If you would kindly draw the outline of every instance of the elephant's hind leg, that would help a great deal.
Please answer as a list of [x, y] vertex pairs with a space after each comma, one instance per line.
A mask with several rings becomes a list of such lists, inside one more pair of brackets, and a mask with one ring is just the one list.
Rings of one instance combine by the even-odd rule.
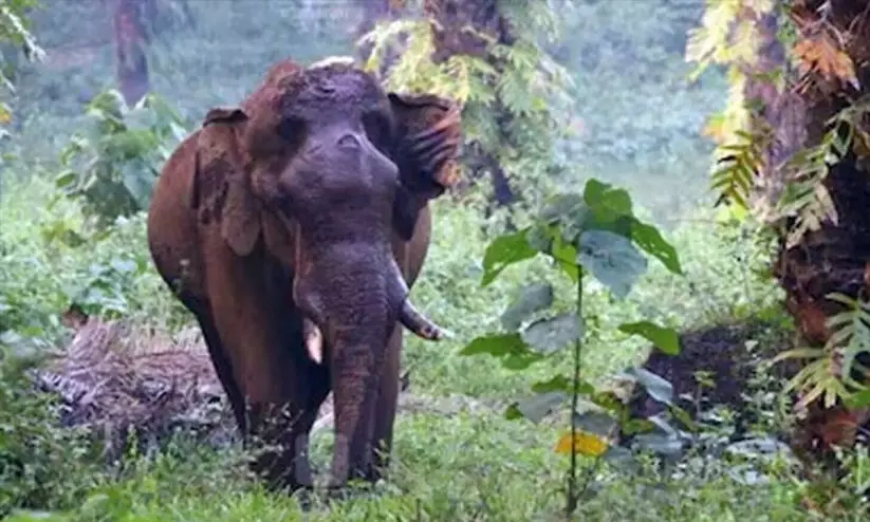
[[239, 431], [245, 441], [247, 429], [245, 410], [245, 400], [240, 388], [234, 377], [230, 361], [225, 352], [213, 320], [208, 312], [197, 311], [196, 315], [216, 373], [226, 394], [235, 418]]

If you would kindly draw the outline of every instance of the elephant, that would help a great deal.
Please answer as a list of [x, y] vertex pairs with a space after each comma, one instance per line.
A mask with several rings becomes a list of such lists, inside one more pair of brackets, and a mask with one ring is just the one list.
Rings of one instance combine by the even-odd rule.
[[195, 316], [214, 367], [246, 445], [256, 436], [270, 445], [253, 462], [254, 471], [270, 485], [293, 492], [314, 487], [308, 456], [309, 434], [323, 400], [333, 391], [335, 442], [328, 488], [343, 489], [352, 478], [376, 482], [388, 467], [395, 419], [404, 328], [432, 342], [451, 335], [417, 310], [408, 297], [427, 255], [432, 224], [429, 203], [455, 185], [462, 131], [459, 104], [439, 95], [387, 92], [372, 75], [354, 65], [352, 58], [330, 59], [304, 67], [287, 58], [272, 65], [258, 87], [237, 105], [210, 108], [200, 127], [185, 137], [165, 162], [153, 190], [147, 218], [148, 245], [154, 265], [173, 295]]

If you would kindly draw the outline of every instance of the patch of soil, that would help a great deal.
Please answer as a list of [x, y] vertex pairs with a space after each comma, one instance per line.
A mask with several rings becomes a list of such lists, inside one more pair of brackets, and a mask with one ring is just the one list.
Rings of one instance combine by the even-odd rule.
[[[773, 385], [756, 382], [760, 365], [791, 346], [787, 332], [778, 331], [761, 321], [752, 320], [744, 322], [717, 325], [687, 332], [680, 335], [681, 352], [673, 357], [653, 348], [643, 366], [647, 370], [671, 382], [679, 405], [691, 413], [696, 409], [689, 397], [695, 397], [699, 390], [699, 383], [695, 376], [697, 372], [707, 372], [713, 386], [702, 390], [701, 410], [717, 404], [729, 406], [737, 415], [738, 432], [745, 428], [752, 415], [744, 406], [746, 393], [768, 389], [773, 391], [800, 369], [794, 362], [784, 361], [769, 368], [768, 381]], [[633, 417], [646, 418], [665, 411], [665, 406], [648, 395], [639, 385], [632, 390], [628, 404]]]
[[[758, 419], [759, 409], [750, 405], [749, 396], [759, 393], [780, 393], [785, 382], [802, 369], [801, 361], [792, 359], [769, 365], [773, 356], [794, 347], [794, 334], [758, 320], [719, 325], [683, 333], [680, 337], [681, 351], [677, 356], [670, 356], [653, 349], [642, 367], [669, 381], [673, 386], [677, 403], [695, 418], [696, 409], [691, 399], [697, 392], [699, 386], [694, 372], [709, 372], [714, 386], [705, 390], [701, 410], [708, 410], [714, 405], [725, 405], [735, 414], [735, 430], [731, 441], [744, 438], [752, 423]], [[783, 426], [788, 432], [771, 434], [787, 443], [801, 460], [807, 464], [822, 462], [835, 468], [830, 448], [831, 444], [867, 441], [870, 428], [867, 411], [847, 412], [841, 408], [822, 409], [816, 401], [788, 426]], [[628, 406], [633, 418], [646, 418], [664, 412], [665, 406], [651, 398], [641, 386], [635, 386], [629, 393]], [[631, 436], [620, 432], [620, 440], [625, 443], [630, 441]]]

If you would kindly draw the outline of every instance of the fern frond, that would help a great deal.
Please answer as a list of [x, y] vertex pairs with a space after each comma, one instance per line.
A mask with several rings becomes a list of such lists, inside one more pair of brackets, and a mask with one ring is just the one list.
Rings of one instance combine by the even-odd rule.
[[746, 131], [736, 130], [734, 134], [735, 143], [722, 145], [717, 150], [717, 154], [721, 155], [717, 162], [717, 166], [712, 175], [712, 188], [719, 192], [718, 202], [732, 202], [743, 208], [748, 208], [748, 199], [754, 183], [754, 178], [763, 166], [763, 151], [767, 141], [762, 133], [752, 134]]
[[[798, 243], [808, 231], [818, 230], [824, 222], [829, 221], [835, 224], [839, 221], [836, 209], [824, 182], [832, 165], [837, 163], [850, 149], [854, 135], [854, 127], [850, 119], [855, 113], [842, 111], [828, 121], [831, 125], [818, 145], [801, 151], [793, 156], [786, 165], [786, 185], [782, 196], [776, 205], [778, 215], [782, 217], [792, 216], [796, 218], [794, 226], [788, 231], [786, 246], [790, 248]], [[841, 131], [845, 127], [847, 131], [844, 135]]]
[[864, 389], [865, 386], [857, 382], [850, 376], [857, 356], [863, 353], [870, 353], [870, 303], [860, 299], [855, 299], [840, 293], [831, 293], [827, 297], [846, 306], [846, 310], [827, 319], [826, 325], [832, 332], [825, 349], [832, 351], [837, 350], [842, 350], [841, 377], [844, 383], [855, 389]]

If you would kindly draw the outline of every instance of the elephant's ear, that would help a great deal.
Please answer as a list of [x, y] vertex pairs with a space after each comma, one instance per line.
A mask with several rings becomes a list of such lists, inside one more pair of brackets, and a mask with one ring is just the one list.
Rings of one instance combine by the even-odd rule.
[[435, 95], [415, 95], [390, 93], [389, 98], [395, 125], [393, 156], [400, 170], [402, 193], [394, 213], [397, 230], [404, 240], [410, 239], [415, 226], [417, 213], [429, 200], [437, 197], [459, 181], [458, 170], [455, 162], [461, 143], [461, 129], [460, 106]]
[[192, 206], [198, 210], [200, 219], [204, 224], [215, 220], [219, 222], [222, 237], [237, 255], [246, 256], [253, 250], [260, 233], [260, 220], [258, 203], [251, 190], [239, 139], [240, 133], [238, 127], [249, 119], [243, 109], [218, 107], [208, 111], [197, 141], [197, 156], [194, 189], [191, 200]]

